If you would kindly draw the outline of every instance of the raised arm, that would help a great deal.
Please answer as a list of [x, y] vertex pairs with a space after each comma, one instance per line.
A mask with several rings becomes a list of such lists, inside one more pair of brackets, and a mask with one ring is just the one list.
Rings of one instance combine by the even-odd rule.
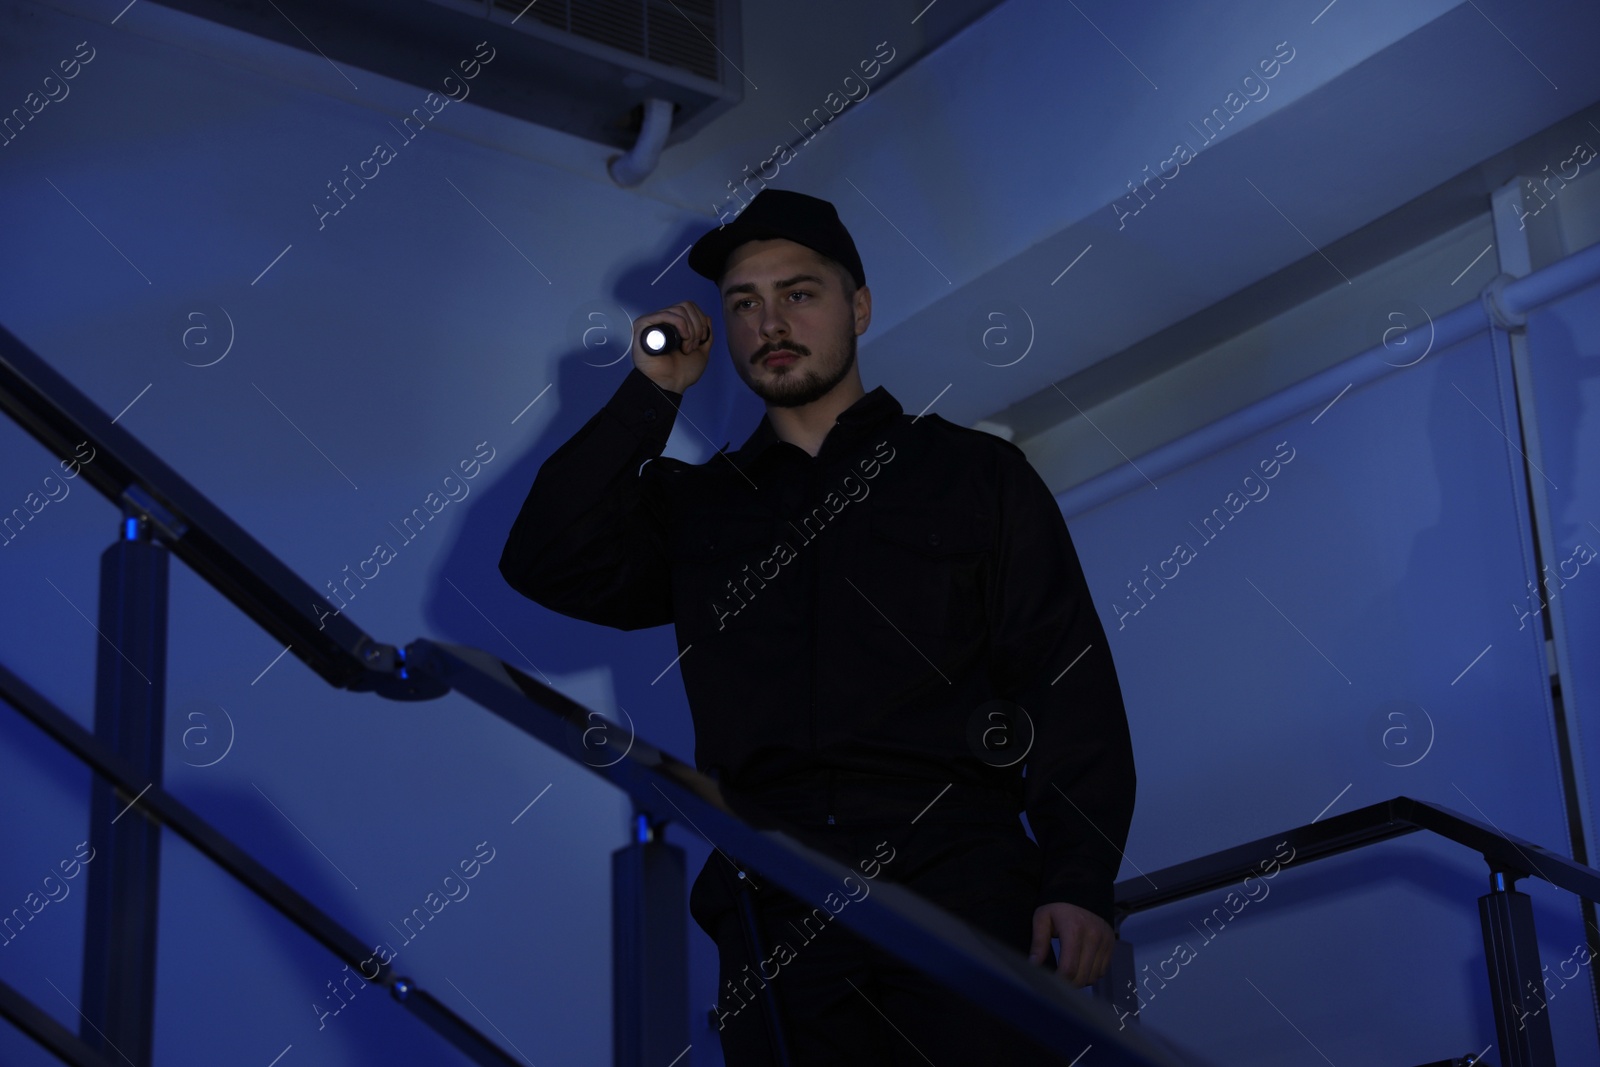
[[649, 357], [634, 340], [634, 365], [605, 406], [543, 462], [509, 534], [498, 568], [511, 587], [547, 608], [578, 619], [629, 630], [672, 622], [670, 570], [667, 545], [670, 511], [658, 465], [648, 462], [662, 455], [685, 390], [703, 373], [711, 339], [709, 323], [691, 302], [642, 317], [636, 325], [641, 329], [655, 322], [673, 322], [686, 339], [678, 352]]

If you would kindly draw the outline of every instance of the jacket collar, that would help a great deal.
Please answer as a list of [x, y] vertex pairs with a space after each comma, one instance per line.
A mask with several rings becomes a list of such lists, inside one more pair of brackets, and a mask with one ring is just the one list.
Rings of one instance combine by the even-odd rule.
[[[904, 408], [881, 384], [865, 394], [836, 418], [836, 427], [829, 432], [827, 443], [829, 451], [839, 447], [839, 439], [853, 440], [872, 428], [901, 414]], [[726, 443], [720, 451], [741, 470], [747, 470], [761, 459], [772, 446], [781, 442], [771, 424], [770, 418], [764, 413], [755, 430], [738, 450], [729, 452]]]

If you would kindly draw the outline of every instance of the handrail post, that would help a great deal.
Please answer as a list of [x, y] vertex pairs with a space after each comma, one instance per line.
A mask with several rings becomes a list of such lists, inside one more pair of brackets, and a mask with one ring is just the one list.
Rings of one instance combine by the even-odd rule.
[[[95, 775], [91, 786], [89, 858], [80, 1035], [84, 1042], [109, 1056], [113, 1052], [140, 1067], [151, 1064], [157, 943], [160, 825], [133, 811], [136, 800]], [[126, 509], [119, 539], [102, 554], [98, 610], [101, 639], [97, 647], [95, 737], [129, 761], [152, 785], [161, 782], [164, 737], [169, 556], [141, 510]]]
[[634, 839], [612, 854], [613, 900], [613, 1025], [615, 1067], [661, 1067], [676, 1060], [688, 1048], [688, 1010], [686, 866], [683, 849], [664, 840], [664, 823], [652, 822], [648, 813], [636, 810]]
[[1478, 899], [1485, 947], [1485, 954], [1502, 1067], [1554, 1067], [1556, 1061], [1545, 996], [1531, 898], [1513, 888], [1515, 879], [1526, 875], [1491, 862], [1491, 892]]

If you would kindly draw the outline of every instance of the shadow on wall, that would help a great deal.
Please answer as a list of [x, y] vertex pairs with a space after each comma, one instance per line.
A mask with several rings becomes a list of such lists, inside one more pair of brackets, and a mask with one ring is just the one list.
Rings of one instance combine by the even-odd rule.
[[[614, 697], [627, 716], [608, 708], [594, 709], [625, 724], [630, 716], [644, 738], [692, 765], [693, 733], [680, 676], [672, 664], [678, 649], [670, 626], [630, 633], [558, 615], [509, 588], [497, 567], [511, 527], [543, 462], [603, 407], [631, 369], [629, 315], [638, 316], [691, 299], [713, 320], [716, 339], [704, 376], [686, 393], [668, 451], [691, 461], [705, 461], [726, 444], [738, 448], [754, 429], [765, 409], [731, 368], [714, 287], [679, 260], [661, 278], [659, 259], [629, 267], [612, 283], [610, 297], [585, 300], [574, 306], [559, 340], [551, 391], [538, 402], [558, 401], [557, 412], [538, 439], [467, 500], [469, 516], [455, 527], [442, 555], [443, 565], [423, 604], [427, 622], [444, 639], [485, 649], [541, 681], [559, 687], [560, 678], [607, 668]], [[705, 232], [697, 226], [687, 228], [662, 246], [681, 249]]]
[[[186, 784], [182, 800], [256, 857], [268, 857], [273, 872], [375, 950], [368, 969], [346, 965], [202, 857], [190, 858], [208, 872], [196, 883], [224, 897], [219, 905], [200, 899], [164, 902], [160, 936], [165, 989], [181, 994], [185, 1007], [169, 1016], [187, 1024], [160, 1040], [175, 1062], [197, 1062], [214, 1051], [219, 1037], [214, 1023], [196, 1024], [190, 1014], [204, 1004], [214, 1019], [239, 1010], [238, 990], [216, 987], [208, 950], [229, 928], [215, 917], [248, 913], [252, 930], [275, 930], [279, 936], [272, 948], [276, 973], [293, 975], [294, 993], [303, 997], [303, 1007], [291, 1029], [274, 1022], [264, 1029], [274, 1050], [288, 1043], [326, 1063], [415, 1063], [422, 1056], [438, 1057], [437, 1062], [458, 1062], [444, 1039], [399, 1006], [384, 987], [364, 980], [365, 975], [377, 976], [376, 962], [391, 959], [396, 974], [409, 975], [418, 969], [418, 950], [407, 951], [413, 938], [431, 945], [425, 925], [413, 918], [404, 929], [372, 921], [371, 910], [407, 921], [408, 912], [394, 904], [387, 887], [378, 889], [379, 906], [352, 904], [345, 884], [259, 796], [230, 784]], [[190, 846], [168, 833], [161, 848], [193, 852]], [[439, 978], [422, 984], [436, 996], [447, 995]], [[168, 995], [158, 979], [158, 997]], [[422, 908], [419, 914], [430, 919], [434, 913]]]

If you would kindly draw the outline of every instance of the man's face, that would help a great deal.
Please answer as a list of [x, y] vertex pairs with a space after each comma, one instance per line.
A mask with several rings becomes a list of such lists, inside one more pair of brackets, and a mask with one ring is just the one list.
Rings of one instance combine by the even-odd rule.
[[767, 405], [796, 408], [822, 398], [847, 377], [855, 363], [857, 335], [864, 331], [870, 319], [870, 298], [864, 286], [847, 300], [840, 268], [809, 248], [783, 238], [744, 242], [729, 256], [720, 285], [729, 352], [740, 377]]

